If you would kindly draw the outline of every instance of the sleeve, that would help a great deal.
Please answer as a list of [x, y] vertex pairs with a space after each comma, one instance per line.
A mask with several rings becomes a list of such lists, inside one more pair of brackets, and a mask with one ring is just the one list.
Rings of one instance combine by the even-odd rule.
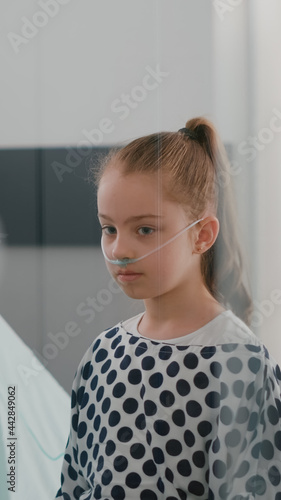
[[240, 500], [281, 500], [281, 410], [280, 385], [281, 375], [280, 368], [268, 354], [265, 348], [263, 352], [253, 352], [257, 346], [248, 346], [248, 350], [229, 357], [225, 363], [222, 373], [220, 394], [221, 398], [217, 419], [217, 435], [210, 444], [209, 453], [209, 500], [215, 499]]
[[56, 495], [55, 499], [72, 500], [76, 499], [83, 500], [90, 500], [92, 488], [85, 478], [79, 466], [78, 460], [77, 431], [79, 419], [79, 393], [83, 392], [82, 373], [86, 366], [84, 366], [84, 357], [79, 365], [72, 384], [71, 403], [71, 413], [70, 430], [66, 445], [61, 472], [61, 485]]

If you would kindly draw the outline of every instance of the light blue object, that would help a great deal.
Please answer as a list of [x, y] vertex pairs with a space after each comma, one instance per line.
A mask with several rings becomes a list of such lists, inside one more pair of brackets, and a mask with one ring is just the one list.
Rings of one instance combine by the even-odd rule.
[[[0, 315], [0, 338], [1, 342], [0, 365], [1, 388], [0, 395], [0, 500], [49, 500], [55, 497], [60, 481], [60, 476], [65, 447], [69, 431], [70, 417], [70, 397], [45, 367], [35, 356], [31, 350], [17, 335]], [[7, 474], [11, 468], [8, 462], [10, 453], [7, 445], [8, 439], [8, 386], [16, 386], [16, 424], [15, 428], [16, 446], [16, 492], [8, 491]]]
[[188, 226], [186, 227], [178, 233], [163, 244], [157, 247], [153, 250], [138, 258], [132, 259], [125, 258], [120, 260], [116, 259], [116, 260], [109, 259], [106, 255], [103, 246], [103, 241], [101, 238], [101, 248], [105, 259], [112, 264], [117, 265], [121, 267], [125, 266], [126, 268], [127, 264], [134, 263], [141, 260], [162, 248], [163, 247], [174, 240], [184, 232], [191, 228], [192, 227], [199, 222], [203, 220], [204, 219], [199, 219]]

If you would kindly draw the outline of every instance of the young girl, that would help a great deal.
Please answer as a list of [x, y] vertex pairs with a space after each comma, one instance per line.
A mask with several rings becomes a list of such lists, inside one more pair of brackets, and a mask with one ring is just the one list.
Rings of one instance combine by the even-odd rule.
[[177, 131], [149, 135], [133, 141], [121, 149], [114, 149], [94, 174], [98, 190], [98, 215], [102, 229], [102, 248], [110, 274], [129, 297], [144, 301], [146, 311], [105, 330], [95, 339], [80, 362], [73, 382], [70, 433], [66, 447], [61, 477], [61, 486], [55, 498], [87, 500], [128, 500], [254, 499], [281, 500], [281, 431], [280, 370], [261, 343], [249, 329], [251, 300], [244, 284], [239, 244], [235, 223], [230, 177], [225, 151], [212, 124], [201, 117], [187, 121], [186, 127]]

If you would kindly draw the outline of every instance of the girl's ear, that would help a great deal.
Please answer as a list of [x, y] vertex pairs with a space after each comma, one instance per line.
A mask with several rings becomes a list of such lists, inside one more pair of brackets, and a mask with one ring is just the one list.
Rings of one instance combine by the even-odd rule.
[[194, 240], [194, 248], [193, 253], [203, 253], [209, 249], [215, 242], [219, 232], [219, 227], [220, 227], [218, 219], [214, 216], [209, 216], [205, 218], [199, 224], [200, 226]]

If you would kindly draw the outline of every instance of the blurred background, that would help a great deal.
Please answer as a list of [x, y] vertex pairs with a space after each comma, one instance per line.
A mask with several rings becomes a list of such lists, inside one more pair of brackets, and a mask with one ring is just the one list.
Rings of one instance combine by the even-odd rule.
[[96, 335], [118, 322], [144, 310], [143, 304], [127, 298], [113, 282], [106, 268], [100, 248], [100, 233], [96, 217], [96, 193], [89, 181], [89, 167], [113, 145], [124, 143], [139, 136], [164, 130], [179, 130], [191, 116], [203, 115], [214, 122], [227, 148], [231, 163], [241, 229], [255, 308], [252, 329], [265, 343], [277, 360], [281, 363], [281, 273], [280, 266], [281, 244], [280, 218], [281, 210], [281, 92], [281, 68], [277, 54], [281, 41], [280, 23], [281, 5], [280, 0], [142, 0], [112, 0], [76, 2], [72, 0], [0, 0], [1, 10], [0, 177], [1, 252], [0, 267], [0, 313], [69, 394], [77, 365]]

